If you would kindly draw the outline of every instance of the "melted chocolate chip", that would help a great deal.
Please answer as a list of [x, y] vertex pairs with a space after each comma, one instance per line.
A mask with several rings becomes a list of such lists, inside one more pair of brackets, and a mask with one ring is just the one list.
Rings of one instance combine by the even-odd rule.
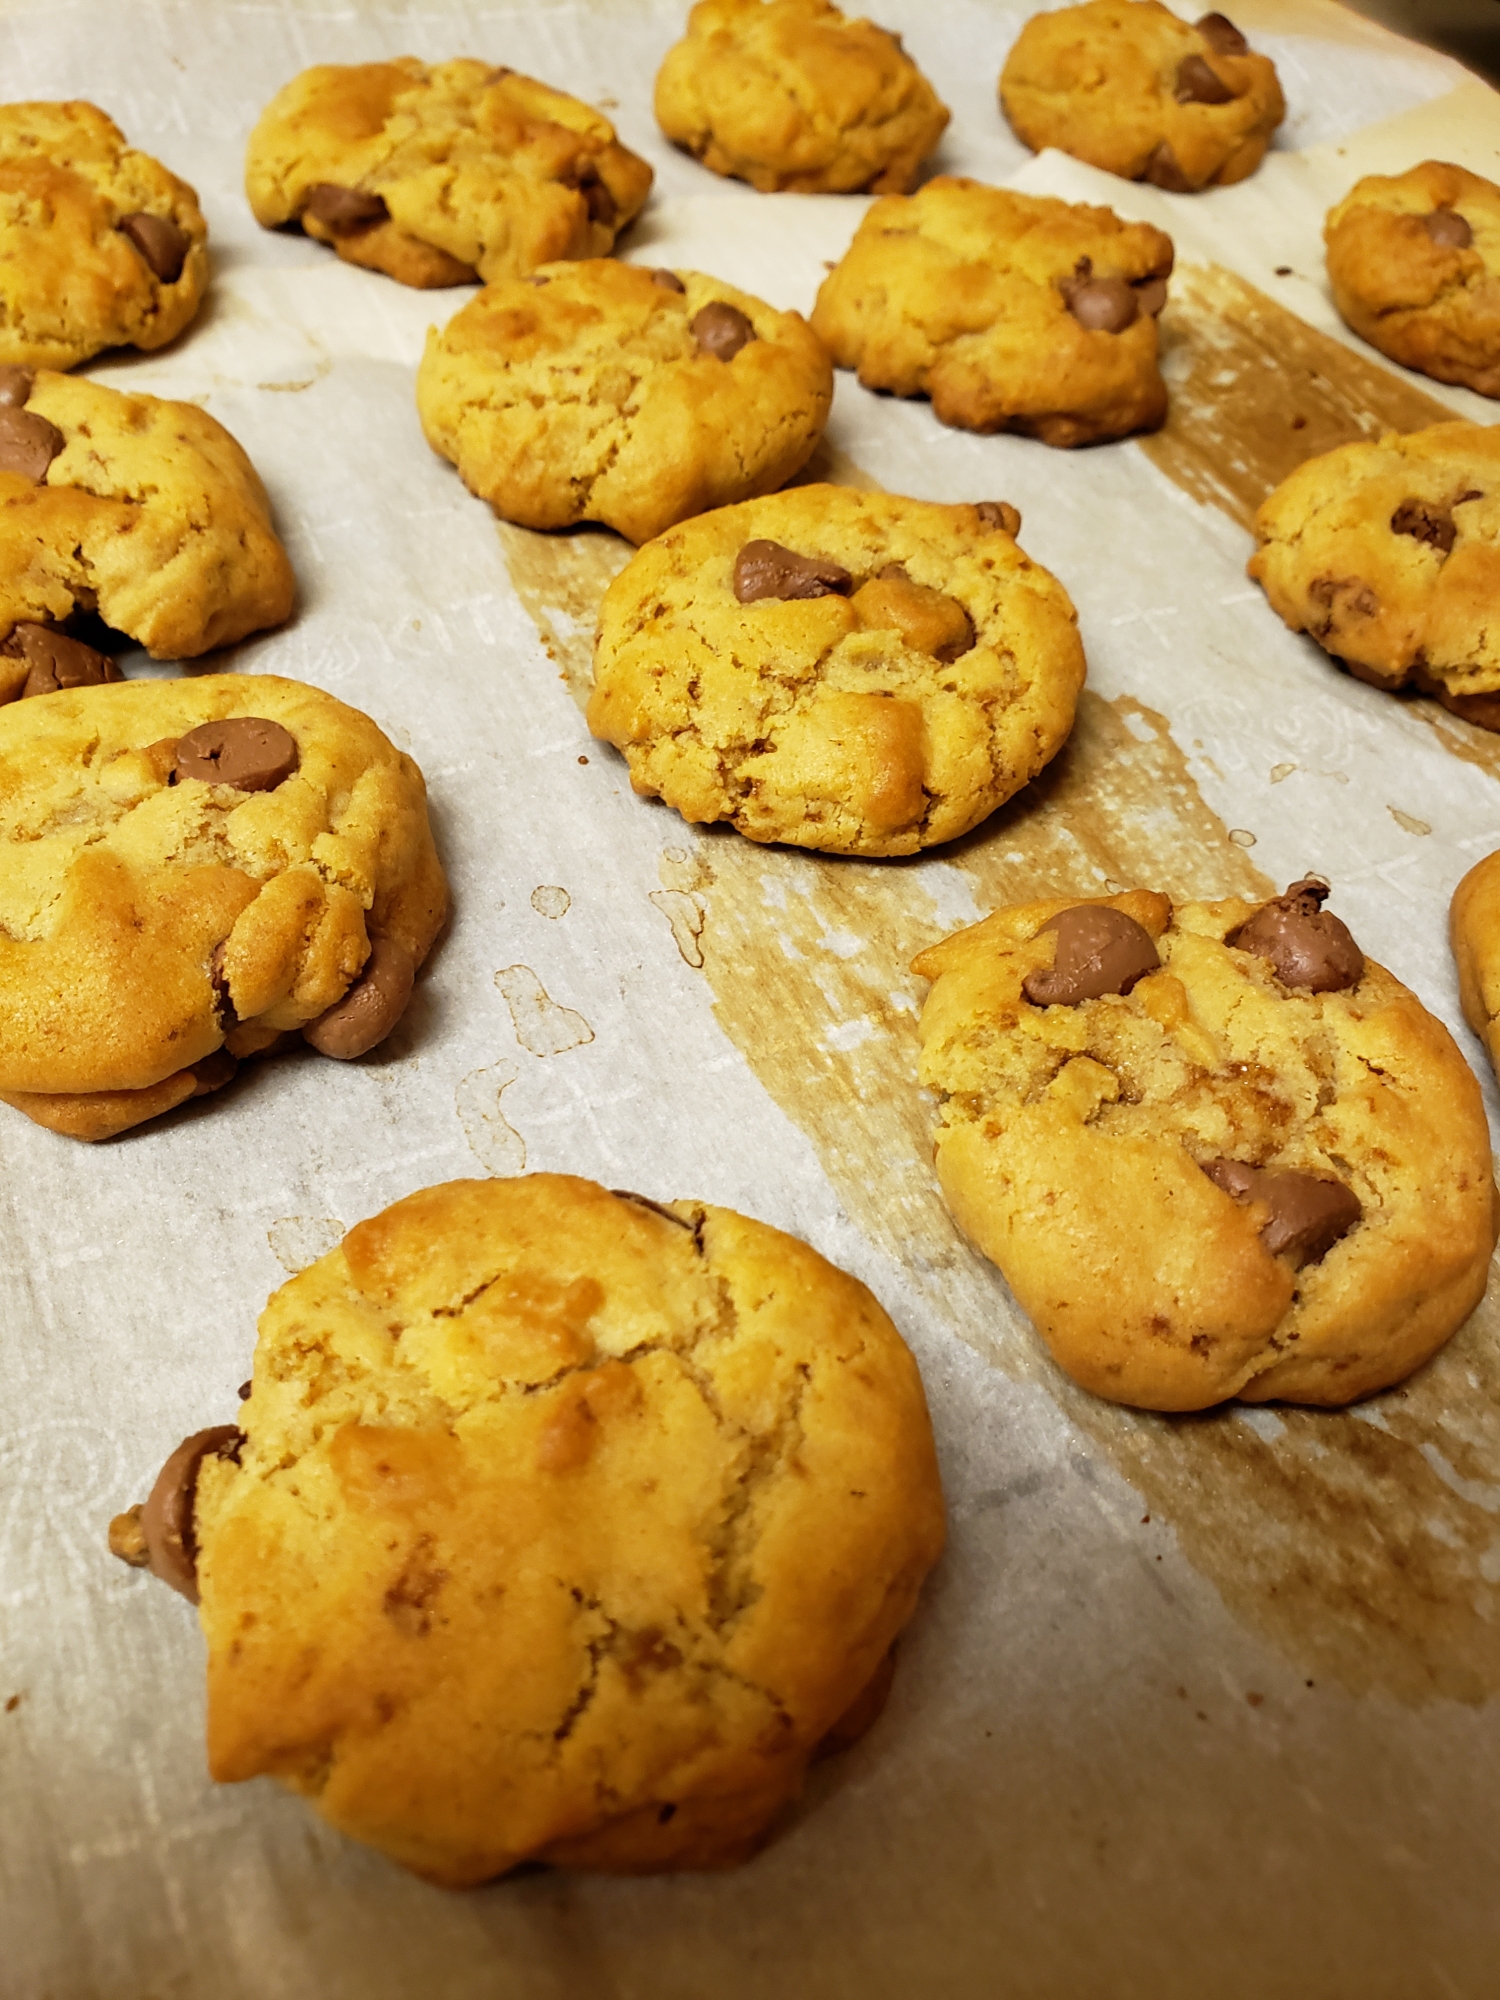
[[663, 289], [680, 295], [685, 292], [685, 287], [674, 271], [666, 268], [654, 269], [651, 275], [653, 284]]
[[1015, 539], [1021, 531], [1022, 517], [1018, 509], [1006, 502], [978, 502], [975, 511], [982, 522], [989, 526], [999, 528]]
[[26, 661], [30, 670], [21, 691], [22, 698], [43, 695], [66, 689], [117, 682], [123, 679], [114, 659], [42, 623], [19, 621], [0, 647], [0, 654]]
[[1138, 922], [1121, 911], [1105, 905], [1082, 904], [1060, 912], [1042, 924], [1037, 934], [1055, 933], [1057, 938], [1053, 966], [1028, 972], [1022, 984], [1023, 995], [1036, 1006], [1075, 1005], [1084, 1000], [1114, 994], [1126, 994], [1142, 976], [1160, 967], [1160, 958], [1150, 933]]
[[723, 301], [713, 301], [701, 308], [690, 323], [690, 329], [702, 353], [727, 363], [756, 337], [753, 325], [747, 316], [737, 308]]
[[179, 779], [199, 779], [249, 792], [273, 790], [298, 768], [299, 752], [296, 740], [278, 723], [263, 718], [239, 717], [200, 725], [179, 739], [176, 752], [176, 772]]
[[65, 441], [62, 432], [43, 417], [26, 409], [9, 406], [0, 408], [0, 471], [17, 474], [37, 484], [42, 482], [53, 459], [63, 450]]
[[1170, 142], [1164, 140], [1157, 145], [1148, 160], [1141, 176], [1144, 180], [1166, 191], [1182, 193], [1194, 191], [1193, 184], [1185, 175]]
[[1296, 1269], [1322, 1260], [1331, 1248], [1362, 1219], [1362, 1205], [1344, 1183], [1295, 1171], [1257, 1169], [1237, 1161], [1222, 1159], [1205, 1163], [1201, 1171], [1238, 1202], [1263, 1202], [1270, 1212], [1259, 1234], [1271, 1254], [1286, 1257]]
[[1400, 505], [1391, 518], [1390, 526], [1394, 533], [1406, 535], [1445, 554], [1451, 551], [1457, 534], [1457, 528], [1450, 511], [1438, 505], [1409, 499]]
[[1194, 25], [1216, 55], [1242, 55], [1249, 52], [1249, 43], [1241, 31], [1223, 13], [1211, 12], [1200, 18]]
[[825, 558], [803, 556], [768, 539], [754, 539], [743, 546], [736, 558], [733, 573], [733, 587], [736, 598], [742, 604], [767, 598], [790, 599], [810, 599], [832, 594], [848, 594], [853, 580], [849, 571]]
[[34, 386], [34, 369], [16, 364], [0, 365], [0, 407], [19, 408], [25, 405]]
[[351, 233], [388, 219], [389, 211], [381, 195], [321, 182], [309, 189], [304, 211], [335, 235]]
[[1362, 952], [1342, 920], [1320, 907], [1330, 893], [1328, 885], [1315, 878], [1304, 878], [1270, 901], [1224, 939], [1227, 945], [1265, 958], [1284, 985], [1308, 992], [1334, 992], [1354, 987], [1362, 977], [1365, 963]]
[[164, 283], [173, 283], [179, 278], [192, 243], [191, 237], [170, 219], [143, 212], [126, 215], [118, 225], [120, 232], [129, 239], [157, 278]]
[[146, 1553], [145, 1565], [194, 1604], [198, 1603], [197, 1564], [198, 1551], [193, 1519], [197, 1483], [203, 1460], [210, 1455], [237, 1459], [245, 1435], [234, 1425], [207, 1428], [186, 1439], [168, 1458], [139, 1514], [139, 1525]]
[[1091, 259], [1079, 258], [1074, 275], [1058, 283], [1069, 311], [1084, 329], [1120, 333], [1134, 323], [1139, 313], [1139, 302], [1133, 287], [1121, 277], [1095, 277]]
[[1142, 314], [1155, 318], [1161, 313], [1168, 299], [1168, 285], [1166, 277], [1154, 277], [1136, 281], [1133, 287], [1139, 310]]
[[1451, 207], [1441, 207], [1422, 217], [1422, 227], [1436, 245], [1458, 249], [1468, 248], [1473, 242], [1472, 228], [1464, 217]]
[[1185, 58], [1178, 68], [1174, 93], [1177, 102], [1221, 105], [1232, 101], [1237, 94], [1218, 75], [1204, 57], [1195, 53]]
[[340, 1001], [302, 1029], [304, 1038], [321, 1053], [337, 1060], [351, 1060], [366, 1053], [384, 1039], [400, 1020], [410, 999], [416, 969], [410, 953], [393, 938], [378, 935], [371, 939], [370, 952], [358, 979]]

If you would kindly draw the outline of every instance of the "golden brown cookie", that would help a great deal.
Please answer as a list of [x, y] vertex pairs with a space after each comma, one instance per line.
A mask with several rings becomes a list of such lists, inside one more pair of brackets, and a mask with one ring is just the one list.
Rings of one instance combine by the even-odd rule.
[[683, 1200], [666, 1206], [556, 1174], [430, 1187], [353, 1228], [340, 1246], [280, 1289], [262, 1314], [252, 1389], [238, 1425], [201, 1433], [174, 1454], [149, 1501], [111, 1524], [111, 1547], [198, 1598], [208, 1647], [209, 1764], [221, 1782], [270, 1774], [306, 1796], [329, 1823], [437, 1882], [464, 1887], [531, 1861], [624, 1871], [723, 1866], [752, 1854], [802, 1787], [810, 1759], [878, 1712], [890, 1650], [944, 1541], [943, 1503], [928, 1414], [915, 1361], [869, 1291], [797, 1240], [730, 1211]]
[[911, 197], [890, 196], [870, 207], [844, 257], [820, 288], [811, 324], [840, 367], [854, 369], [865, 386], [906, 396], [929, 395], [940, 421], [980, 432], [1017, 431], [1058, 446], [1074, 446], [1160, 426], [1168, 398], [1158, 365], [1156, 322], [1173, 262], [1172, 240], [1151, 225], [1123, 223], [1111, 210], [1022, 194], [964, 179], [939, 176]]
[[1485, 1044], [1492, 1066], [1500, 1072], [1500, 852], [1485, 857], [1463, 877], [1453, 895], [1450, 911], [1450, 939], [1458, 975], [1461, 1004], [1466, 1021]]
[[0, 362], [66, 369], [110, 346], [158, 349], [182, 331], [196, 314], [208, 280], [207, 229], [194, 190], [154, 159], [129, 147], [123, 134], [101, 110], [86, 101], [0, 105]]
[[1060, 897], [1004, 909], [920, 954], [913, 969], [934, 982], [922, 1018], [922, 1082], [942, 1096], [936, 1167], [959, 1225], [995, 1261], [1065, 1372], [1097, 1395], [1151, 1409], [1197, 1410], [1230, 1398], [1340, 1405], [1401, 1380], [1446, 1342], [1482, 1297], [1497, 1229], [1488, 1129], [1477, 1082], [1446, 1029], [1323, 908], [1327, 885], [1308, 879], [1260, 907], [1238, 899], [1177, 905], [1148, 890], [1080, 902]]
[[298, 1031], [321, 1052], [346, 1059], [365, 1052], [394, 1027], [445, 914], [446, 887], [431, 839], [421, 772], [362, 714], [312, 687], [270, 676], [219, 676], [69, 689], [0, 707], [0, 1099], [73, 1138], [105, 1139], [229, 1080], [237, 1058], [263, 1053]]
[[950, 115], [894, 35], [864, 19], [849, 20], [827, 0], [701, 0], [690, 11], [686, 36], [668, 52], [655, 83], [657, 121], [670, 139], [718, 174], [743, 179], [760, 191], [901, 193], [910, 187], [947, 124]]
[[403, 56], [389, 62], [347, 66], [321, 65], [300, 73], [273, 98], [251, 136], [246, 161], [246, 188], [256, 219], [268, 228], [295, 222], [345, 260], [424, 288], [521, 275], [550, 260], [604, 255], [644, 204], [653, 176], [647, 163], [618, 143], [609, 121], [578, 100], [514, 71], [467, 59], [431, 65]]
[[1209, 13], [1190, 26], [1157, 0], [1091, 0], [1032, 16], [1007, 57], [1000, 80], [1000, 106], [1017, 135], [1036, 152], [1050, 146], [1130, 180], [1147, 180], [1170, 192], [1193, 192], [1242, 180], [1257, 168], [1286, 109], [1273, 62], [1253, 52], [1239, 30], [1221, 13]]
[[601, 610], [589, 728], [624, 752], [636, 792], [662, 798], [693, 823], [725, 819], [750, 838], [854, 855], [903, 855], [965, 833], [1036, 775], [1068, 736], [1085, 667], [1072, 604], [1059, 584], [1015, 546], [1019, 517], [1004, 505], [947, 506], [817, 484], [714, 512], [672, 529], [641, 550], [610, 585]]
[[1329, 212], [1324, 231], [1331, 288], [1340, 313], [1351, 328], [1387, 356], [1440, 381], [1464, 385], [1486, 396], [1500, 397], [1500, 186], [1457, 165], [1428, 160], [1398, 176], [1366, 176]]
[[815, 450], [832, 400], [832, 369], [825, 351], [799, 314], [778, 311], [720, 281], [692, 272], [650, 271], [602, 259], [546, 266], [529, 278], [498, 282], [482, 291], [441, 331], [431, 330], [417, 380], [418, 407], [429, 443], [457, 465], [466, 485], [504, 517], [538, 530], [597, 520], [639, 543], [692, 514], [774, 490], [799, 470]]
[[1493, 610], [1500, 587], [1500, 429], [1454, 421], [1411, 434], [1344, 446], [1304, 463], [1265, 500], [1255, 518], [1258, 549], [1247, 567], [1290, 628], [1306, 631], [1361, 679], [1392, 690], [1410, 683], [1435, 696], [1448, 708], [1485, 728], [1500, 728], [1500, 636]]
[[[292, 607], [295, 585], [289, 561], [272, 525], [269, 501], [248, 456], [224, 428], [196, 406], [121, 392], [78, 377], [8, 365], [0, 368], [0, 630], [11, 633], [18, 623], [57, 627], [77, 611], [93, 612], [161, 659], [193, 657], [285, 620]], [[20, 691], [9, 662], [0, 658], [0, 701]]]

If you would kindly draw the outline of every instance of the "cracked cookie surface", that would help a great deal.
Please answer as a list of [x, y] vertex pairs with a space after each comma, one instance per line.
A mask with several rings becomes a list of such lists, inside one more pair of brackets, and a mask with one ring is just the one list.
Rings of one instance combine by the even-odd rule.
[[[286, 619], [296, 590], [289, 560], [274, 530], [267, 494], [243, 449], [221, 425], [195, 405], [130, 394], [57, 372], [17, 370], [4, 388], [20, 400], [0, 409], [0, 624], [7, 633], [18, 620], [59, 626], [76, 611], [97, 611], [104, 621], [162, 659], [191, 658]], [[5, 425], [30, 425], [43, 443], [21, 471]], [[14, 693], [0, 659], [0, 701]]]
[[[446, 888], [429, 831], [422, 774], [364, 715], [314, 688], [272, 676], [222, 676], [89, 687], [16, 701], [0, 713], [0, 1098], [52, 1128], [82, 1139], [107, 1138], [229, 1080], [236, 1057], [257, 1054], [322, 1018], [360, 984], [375, 940], [384, 939], [415, 968], [425, 958], [445, 914]], [[290, 744], [280, 766], [236, 773], [260, 789], [218, 781], [216, 764], [189, 756], [191, 733], [245, 716], [274, 725], [259, 734]]]
[[[1117, 1401], [1168, 1411], [1204, 1408], [1228, 1398], [1342, 1404], [1401, 1380], [1444, 1343], [1482, 1297], [1497, 1228], [1488, 1131], [1477, 1083], [1448, 1032], [1392, 975], [1354, 951], [1337, 991], [1289, 985], [1256, 945], [1225, 942], [1258, 914], [1248, 901], [1172, 904], [1155, 892], [1135, 891], [1104, 900], [1055, 899], [1007, 908], [920, 954], [913, 969], [934, 982], [922, 1016], [921, 1082], [942, 1096], [936, 1147], [939, 1180], [960, 1226], [999, 1267], [1061, 1366], [1088, 1389]], [[1026, 994], [1064, 953], [1046, 924], [1074, 908], [1117, 912], [1147, 933], [1160, 969], [1132, 970], [1132, 984], [1069, 1003], [1036, 1004]], [[1303, 1177], [1357, 1210], [1357, 1219], [1305, 1263], [1273, 1249], [1274, 1204], [1233, 1194], [1248, 1167], [1269, 1176]]]
[[1500, 429], [1457, 421], [1341, 447], [1300, 465], [1259, 507], [1254, 526], [1260, 546], [1247, 567], [1288, 627], [1306, 631], [1361, 679], [1390, 689], [1413, 683], [1455, 712], [1486, 728], [1500, 729], [1500, 634], [1493, 612], [1500, 586]]
[[1035, 151], [1051, 146], [1129, 180], [1148, 180], [1170, 192], [1193, 192], [1242, 180], [1257, 168], [1286, 109], [1273, 62], [1254, 52], [1224, 15], [1212, 14], [1191, 25], [1155, 0], [1087, 0], [1087, 4], [1037, 14], [1026, 24], [1007, 58], [1000, 79], [1000, 106], [1018, 137]]
[[664, 133], [717, 174], [742, 179], [761, 191], [898, 193], [910, 187], [948, 122], [949, 113], [894, 35], [864, 19], [850, 20], [826, 0], [701, 0], [690, 11], [686, 36], [668, 52], [655, 83], [655, 110]]
[[[727, 820], [748, 837], [841, 853], [904, 855], [967, 832], [1039, 771], [1069, 734], [1085, 665], [1073, 607], [1059, 583], [1018, 549], [995, 507], [947, 506], [816, 484], [721, 510], [675, 527], [641, 550], [612, 583], [603, 602], [588, 720], [592, 732], [623, 750], [636, 792], [661, 797], [691, 822]], [[757, 544], [772, 547], [771, 575], [757, 582], [743, 565]]]
[[327, 1821], [452, 1887], [484, 1881], [528, 1859], [619, 1870], [726, 1865], [752, 1853], [803, 1781], [809, 1760], [877, 1673], [944, 1541], [941, 1492], [925, 1400], [913, 1358], [868, 1290], [795, 1239], [724, 1209], [614, 1195], [584, 1179], [540, 1175], [435, 1186], [396, 1203], [275, 1294], [262, 1315], [240, 1458], [204, 1464], [194, 1523], [208, 1664], [210, 1769], [223, 1781], [270, 1773], [309, 1797]]
[[1324, 229], [1329, 279], [1337, 307], [1348, 326], [1384, 354], [1439, 381], [1464, 385], [1485, 396], [1500, 397], [1500, 186], [1455, 164], [1427, 160], [1398, 176], [1366, 176], [1329, 212]]
[[939, 176], [911, 197], [891, 196], [871, 206], [844, 257], [820, 288], [811, 324], [840, 367], [855, 369], [864, 386], [905, 396], [928, 395], [941, 422], [984, 432], [1018, 431], [1064, 447], [1157, 427], [1166, 416], [1167, 396], [1158, 365], [1156, 321], [1173, 261], [1172, 241], [1150, 225], [1124, 223], [1108, 209], [1031, 196], [965, 179]]
[[656, 272], [605, 259], [547, 266], [530, 278], [489, 285], [440, 331], [430, 330], [417, 384], [418, 408], [429, 443], [456, 464], [467, 486], [506, 518], [539, 530], [598, 520], [638, 544], [692, 514], [774, 490], [799, 470], [815, 450], [832, 400], [832, 370], [825, 350], [797, 313], [780, 312], [722, 282], [690, 271]]
[[520, 275], [552, 259], [604, 256], [644, 204], [652, 181], [650, 165], [619, 143], [608, 120], [579, 100], [511, 70], [464, 58], [431, 65], [405, 56], [385, 63], [317, 66], [299, 74], [270, 102], [250, 138], [245, 183], [255, 219], [268, 228], [295, 223], [346, 260], [420, 289]]
[[198, 310], [208, 278], [207, 229], [194, 190], [155, 159], [130, 147], [112, 120], [90, 102], [25, 102], [0, 106], [0, 362], [66, 369], [110, 346], [158, 349], [184, 330]]

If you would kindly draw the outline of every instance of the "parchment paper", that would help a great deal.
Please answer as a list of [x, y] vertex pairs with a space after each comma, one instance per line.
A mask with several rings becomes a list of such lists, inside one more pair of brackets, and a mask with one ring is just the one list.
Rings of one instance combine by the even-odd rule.
[[[1443, 923], [1457, 876], [1500, 841], [1500, 740], [1355, 683], [1282, 627], [1244, 576], [1246, 507], [1296, 454], [1368, 428], [1496, 407], [1386, 368], [1337, 324], [1321, 273], [1320, 216], [1358, 173], [1436, 154], [1496, 172], [1500, 106], [1480, 84], [1323, 0], [1245, 0], [1232, 11], [1278, 63], [1293, 110], [1277, 151], [1249, 184], [1201, 198], [1166, 197], [1019, 147], [996, 114], [993, 80], [1028, 5], [881, 3], [955, 114], [939, 166], [1111, 205], [1171, 229], [1184, 267], [1164, 324], [1176, 409], [1163, 438], [1073, 454], [942, 430], [926, 405], [874, 398], [841, 377], [824, 471], [930, 497], [1013, 500], [1028, 548], [1078, 601], [1091, 675], [1074, 742], [1044, 780], [964, 843], [914, 864], [852, 864], [759, 849], [641, 802], [578, 715], [594, 602], [626, 551], [610, 538], [503, 532], [421, 440], [411, 383], [425, 328], [467, 294], [416, 294], [253, 225], [239, 187], [243, 142], [265, 98], [307, 62], [473, 53], [539, 74], [605, 107], [660, 177], [624, 255], [699, 266], [804, 311], [864, 202], [755, 196], [666, 149], [650, 118], [650, 81], [685, 9], [655, 0], [526, 7], [161, 0], [11, 0], [0, 12], [7, 95], [92, 97], [200, 190], [213, 233], [214, 287], [200, 322], [166, 354], [95, 364], [98, 379], [202, 402], [244, 442], [268, 483], [302, 586], [294, 623], [210, 664], [301, 675], [369, 711], [424, 767], [457, 913], [397, 1037], [357, 1066], [279, 1059], [154, 1129], [93, 1151], [0, 1118], [0, 1992], [9, 2000], [329, 2000], [925, 1996], [1491, 1996], [1500, 1991], [1500, 1341], [1490, 1305], [1414, 1383], [1345, 1415], [1256, 1409], [1170, 1423], [1093, 1404], [1057, 1376], [993, 1270], [960, 1242], [937, 1200], [915, 1063], [913, 951], [1007, 895], [1145, 882], [1183, 894], [1249, 889], [1321, 868], [1360, 940], [1446, 1017], [1491, 1088], [1481, 1052], [1460, 1024]], [[453, 1898], [338, 1839], [269, 1783], [215, 1790], [203, 1771], [202, 1641], [184, 1604], [106, 1556], [103, 1530], [185, 1432], [232, 1417], [265, 1295], [364, 1214], [440, 1178], [530, 1167], [731, 1204], [805, 1236], [876, 1289], [921, 1359], [943, 1455], [954, 1535], [903, 1653], [890, 1710], [863, 1745], [818, 1772], [801, 1813], [761, 1859], [734, 1875], [631, 1881], [540, 1874]]]

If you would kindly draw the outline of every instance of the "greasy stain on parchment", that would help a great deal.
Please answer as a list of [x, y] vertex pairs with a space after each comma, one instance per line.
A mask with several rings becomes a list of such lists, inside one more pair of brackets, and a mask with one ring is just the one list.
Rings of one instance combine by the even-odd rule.
[[[729, 830], [672, 826], [653, 898], [688, 964], [701, 963], [722, 1025], [774, 1099], [813, 1142], [850, 1215], [939, 1306], [945, 1323], [1010, 1376], [1040, 1382], [1145, 1500], [1143, 1510], [1173, 1525], [1184, 1553], [1240, 1616], [1309, 1674], [1415, 1701], [1441, 1696], [1475, 1702], [1500, 1689], [1500, 1315], [1487, 1303], [1442, 1355], [1410, 1383], [1351, 1413], [1232, 1409], [1183, 1420], [1127, 1411], [1086, 1396], [1055, 1369], [994, 1268], [963, 1240], [943, 1205], [932, 1168], [932, 1105], [916, 1090], [917, 1015], [925, 989], [906, 969], [913, 954], [975, 911], [1021, 896], [1168, 885], [1180, 896], [1261, 895], [1271, 886], [1202, 798], [1163, 717], [1130, 697], [1108, 702], [1085, 691], [1071, 741], [1040, 779], [963, 842], [913, 861], [859, 862], [758, 847]], [[630, 551], [605, 536], [541, 537], [510, 529], [504, 537], [512, 578], [576, 699], [586, 700], [597, 600]]]

